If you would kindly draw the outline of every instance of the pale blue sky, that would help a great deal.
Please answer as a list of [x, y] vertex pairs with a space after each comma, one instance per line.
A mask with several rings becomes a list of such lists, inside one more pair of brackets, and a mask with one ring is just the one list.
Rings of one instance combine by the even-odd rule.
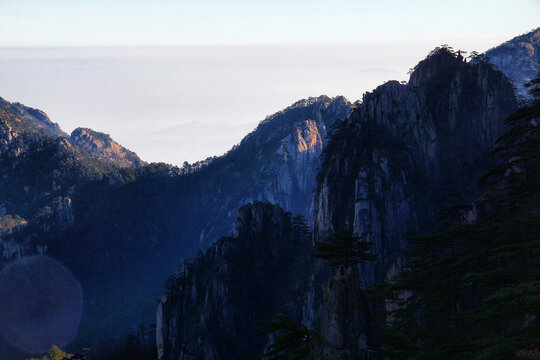
[[317, 43], [359, 43], [438, 40], [456, 42], [474, 37], [479, 47], [484, 47], [502, 38], [509, 38], [537, 26], [540, 18], [540, 0], [406, 0], [275, 0], [271, 1], [243, 0], [220, 1], [216, 0], [91, 0], [0, 0], [0, 46], [99, 46], [256, 44]]

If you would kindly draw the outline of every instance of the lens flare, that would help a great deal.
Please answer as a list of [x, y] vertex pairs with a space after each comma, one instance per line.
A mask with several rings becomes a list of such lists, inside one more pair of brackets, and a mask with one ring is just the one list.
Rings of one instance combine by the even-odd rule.
[[0, 334], [14, 347], [32, 354], [42, 353], [47, 351], [54, 344], [62, 347], [71, 341], [76, 334], [81, 318], [83, 310], [83, 300], [81, 287], [79, 283], [65, 267], [47, 256], [32, 256], [15, 261], [6, 266], [0, 273]]

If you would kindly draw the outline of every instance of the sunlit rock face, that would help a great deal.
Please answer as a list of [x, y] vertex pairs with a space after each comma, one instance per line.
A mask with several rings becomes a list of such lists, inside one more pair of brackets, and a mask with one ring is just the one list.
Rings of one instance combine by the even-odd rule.
[[76, 334], [83, 311], [83, 303], [81, 287], [78, 282], [65, 267], [48, 257], [44, 256], [23, 257], [11, 263], [0, 272], [0, 334], [13, 346], [28, 353], [34, 354], [46, 352], [53, 344], [64, 346], [70, 342]]
[[511, 79], [515, 86], [518, 94], [523, 96], [528, 97], [527, 89], [522, 85], [536, 77], [540, 70], [540, 27], [528, 33], [516, 37], [498, 46], [487, 51], [486, 54], [489, 58], [489, 61], [495, 65]]
[[210, 244], [220, 236], [234, 233], [236, 209], [247, 203], [254, 201], [265, 201], [278, 204], [288, 211], [304, 216], [311, 223], [313, 211], [313, 192], [316, 174], [320, 165], [320, 156], [327, 140], [328, 129], [338, 120], [343, 120], [349, 115], [353, 105], [342, 96], [334, 97], [320, 96], [299, 101], [287, 108], [266, 118], [254, 131], [246, 136], [240, 144], [222, 157], [216, 159], [209, 165], [192, 176], [201, 180], [200, 201], [213, 211], [206, 216], [208, 221], [200, 234], [200, 244]]
[[378, 256], [378, 261], [362, 266], [361, 279], [364, 285], [383, 280], [395, 253], [404, 247], [406, 236], [428, 231], [434, 228], [437, 212], [446, 205], [470, 201], [477, 191], [477, 180], [489, 166], [491, 160], [488, 154], [495, 140], [504, 131], [504, 119], [517, 105], [511, 84], [503, 74], [495, 70], [487, 63], [469, 64], [446, 51], [441, 49], [418, 64], [411, 76], [408, 84], [389, 82], [366, 94], [362, 103], [334, 133], [327, 147], [321, 168], [315, 199], [315, 236], [321, 240], [329, 233], [345, 228], [360, 234], [364, 239], [373, 243], [373, 250]]
[[137, 154], [123, 147], [113, 140], [109, 135], [85, 128], [76, 128], [71, 134], [69, 138], [70, 142], [82, 149], [91, 157], [118, 165], [128, 167], [136, 167], [141, 166], [145, 163], [137, 156]]
[[[302, 100], [267, 118], [237, 146], [226, 154], [180, 169], [163, 164], [152, 164], [136, 167], [117, 167], [118, 163], [98, 159], [110, 149], [116, 149], [103, 134], [81, 129], [70, 140], [63, 136], [55, 137], [28, 122], [9, 105], [0, 108], [0, 216], [18, 216], [28, 222], [0, 236], [0, 267], [20, 257], [46, 253], [61, 261], [81, 279], [90, 308], [79, 332], [80, 346], [94, 345], [93, 338], [119, 335], [135, 328], [142, 322], [151, 323], [154, 304], [151, 296], [161, 290], [163, 281], [175, 269], [182, 258], [192, 256], [199, 249], [205, 249], [222, 236], [234, 234], [237, 209], [249, 201], [262, 200], [283, 204], [284, 209], [311, 218], [314, 181], [329, 125], [349, 115], [352, 105], [342, 97], [321, 97]], [[92, 327], [101, 324], [100, 319], [113, 311], [121, 320], [117, 326]], [[128, 306], [135, 295], [144, 298], [146, 309], [136, 313]], [[98, 307], [101, 313], [91, 312]]]

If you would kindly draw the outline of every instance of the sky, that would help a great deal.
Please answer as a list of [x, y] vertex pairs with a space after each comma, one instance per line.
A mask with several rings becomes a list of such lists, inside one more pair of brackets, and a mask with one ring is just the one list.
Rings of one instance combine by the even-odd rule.
[[135, 151], [146, 161], [162, 161], [175, 164], [221, 154], [235, 144], [261, 120], [302, 98], [324, 94], [331, 96], [343, 95], [353, 101], [361, 98], [363, 93], [390, 79], [407, 80], [407, 72], [435, 46], [446, 43], [460, 49], [483, 51], [539, 26], [540, 4], [539, 0], [487, 1], [424, 1], [366, 0], [348, 1], [298, 0], [248, 1], [96, 0], [92, 1], [62, 0], [0, 0], [0, 98], [42, 109], [68, 133], [80, 125], [108, 133], [123, 145]]

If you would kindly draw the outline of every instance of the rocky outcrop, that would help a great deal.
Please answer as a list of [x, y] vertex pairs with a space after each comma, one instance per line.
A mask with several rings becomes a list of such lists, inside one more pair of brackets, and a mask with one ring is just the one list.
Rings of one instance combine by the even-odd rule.
[[528, 98], [527, 89], [522, 86], [536, 77], [540, 71], [540, 27], [528, 33], [518, 36], [498, 46], [487, 51], [486, 54], [490, 62], [494, 64], [512, 80], [516, 88], [518, 94]]
[[310, 224], [313, 212], [313, 190], [315, 186], [315, 176], [320, 165], [320, 156], [327, 140], [328, 129], [335, 121], [346, 119], [353, 106], [343, 97], [330, 98], [326, 96], [320, 96], [299, 101], [287, 108], [267, 118], [236, 147], [223, 156], [214, 160], [207, 166], [192, 175], [200, 184], [197, 193], [202, 195], [199, 199], [211, 212], [202, 216], [208, 220], [199, 235], [201, 245], [205, 246], [212, 243], [220, 236], [233, 233], [235, 212], [241, 205], [254, 201], [264, 201], [279, 204], [287, 211], [305, 216]]
[[156, 329], [159, 358], [164, 360], [217, 359], [251, 359], [260, 358], [268, 339], [252, 336], [258, 331], [257, 322], [269, 320], [281, 312], [293, 313], [300, 308], [309, 262], [311, 240], [303, 225], [282, 210], [279, 206], [266, 203], [257, 202], [242, 207], [238, 210], [236, 236], [220, 239], [204, 253], [185, 263], [179, 272], [167, 281], [167, 290], [158, 308]]
[[367, 303], [362, 294], [357, 269], [353, 267], [346, 270], [342, 268], [338, 270], [327, 286], [325, 297], [325, 304], [320, 314], [319, 327], [319, 334], [323, 340], [321, 346], [316, 350], [315, 359], [370, 360], [377, 360], [382, 359], [380, 350], [381, 341], [375, 320], [370, 311]]
[[82, 149], [91, 157], [125, 167], [136, 167], [144, 165], [144, 162], [133, 152], [120, 145], [111, 138], [110, 135], [99, 132], [86, 128], [76, 128], [71, 134], [69, 138], [70, 142]]
[[476, 192], [476, 180], [488, 167], [490, 161], [487, 155], [497, 137], [504, 129], [504, 118], [517, 106], [512, 86], [503, 74], [493, 69], [491, 65], [483, 62], [475, 64], [467, 63], [446, 49], [438, 49], [416, 66], [408, 84], [389, 82], [366, 94], [361, 105], [334, 132], [325, 151], [315, 196], [315, 237], [321, 240], [330, 233], [344, 228], [360, 234], [364, 239], [373, 243], [373, 252], [378, 255], [378, 261], [362, 266], [361, 277], [364, 285], [383, 280], [396, 252], [404, 247], [406, 236], [433, 228], [438, 210], [446, 204], [470, 201]]
[[11, 103], [1, 98], [0, 99], [0, 110], [11, 112], [21, 120], [34, 127], [43, 130], [48, 134], [54, 137], [69, 137], [66, 133], [62, 131], [57, 123], [53, 123], [47, 115], [43, 111], [25, 106], [19, 103]]

